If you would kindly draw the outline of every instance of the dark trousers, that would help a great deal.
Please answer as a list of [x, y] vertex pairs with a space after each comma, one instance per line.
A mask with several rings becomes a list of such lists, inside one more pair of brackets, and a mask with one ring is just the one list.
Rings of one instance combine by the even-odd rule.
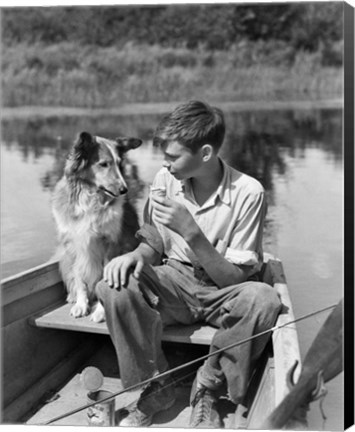
[[[194, 273], [193, 269], [174, 260], [168, 260], [163, 266], [145, 266], [138, 281], [131, 276], [127, 287], [119, 290], [112, 289], [102, 280], [97, 286], [97, 294], [105, 309], [107, 325], [116, 351], [122, 381], [125, 388], [168, 370], [168, 365], [161, 347], [163, 326], [174, 324], [192, 324], [198, 322], [205, 322], [218, 328], [209, 350], [214, 351], [263, 331], [273, 326], [281, 306], [277, 293], [271, 286], [260, 282], [250, 281], [220, 289], [205, 282]], [[235, 403], [239, 403], [245, 394], [253, 366], [263, 350], [270, 336], [268, 334], [207, 359], [199, 375], [207, 387], [216, 388], [226, 379], [230, 397]]]

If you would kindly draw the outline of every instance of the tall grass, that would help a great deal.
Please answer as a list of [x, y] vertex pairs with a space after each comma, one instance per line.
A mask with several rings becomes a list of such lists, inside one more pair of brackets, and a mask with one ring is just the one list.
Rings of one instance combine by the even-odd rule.
[[68, 42], [51, 45], [44, 45], [39, 43], [32, 45], [20, 44], [2, 49], [2, 102], [4, 106], [38, 105], [43, 106], [93, 107], [112, 107], [134, 102], [165, 102], [183, 100], [196, 97], [219, 101], [260, 100], [319, 99], [338, 97], [342, 96], [342, 68], [322, 66], [322, 53], [292, 52], [285, 44], [257, 43], [246, 42], [236, 45], [227, 51], [208, 51], [201, 48], [194, 50], [183, 48], [175, 49], [158, 46], [147, 46], [127, 44], [121, 49], [115, 47], [101, 48], [94, 46], [81, 46]]

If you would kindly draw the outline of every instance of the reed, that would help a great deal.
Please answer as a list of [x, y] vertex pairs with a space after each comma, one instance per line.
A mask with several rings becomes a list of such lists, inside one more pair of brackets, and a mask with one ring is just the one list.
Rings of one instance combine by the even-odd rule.
[[258, 43], [239, 44], [226, 51], [209, 51], [201, 47], [192, 51], [186, 48], [171, 49], [159, 46], [139, 46], [129, 43], [122, 48], [113, 47], [82, 46], [69, 42], [52, 45], [36, 44], [31, 45], [19, 44], [2, 48], [2, 104], [10, 107], [27, 105], [81, 107], [112, 107], [127, 103], [140, 102], [166, 102], [197, 98], [203, 98], [215, 101], [270, 100], [304, 99], [313, 100], [342, 97], [342, 67], [323, 66], [321, 53], [291, 52], [289, 48], [283, 44], [274, 45]]

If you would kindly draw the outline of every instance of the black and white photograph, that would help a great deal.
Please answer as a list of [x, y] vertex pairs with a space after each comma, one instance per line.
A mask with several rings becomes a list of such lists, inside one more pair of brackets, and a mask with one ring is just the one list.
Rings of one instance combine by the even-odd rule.
[[118, 2], [6, 3], [1, 9], [1, 354], [0, 426], [55, 426], [196, 429], [343, 431], [354, 424], [354, 254], [354, 5], [342, 1]]

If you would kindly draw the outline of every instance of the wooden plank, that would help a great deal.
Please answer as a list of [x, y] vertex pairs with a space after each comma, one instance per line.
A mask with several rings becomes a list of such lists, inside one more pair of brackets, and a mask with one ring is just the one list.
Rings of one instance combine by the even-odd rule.
[[[297, 380], [301, 369], [301, 359], [296, 324], [291, 324], [274, 331], [272, 336], [275, 362], [275, 375], [276, 385], [275, 402], [277, 406], [288, 393], [289, 389], [287, 386], [287, 375], [292, 366], [298, 361], [298, 365], [295, 374], [295, 380]], [[278, 318], [276, 325], [280, 326], [294, 320], [294, 316], [290, 298], [286, 284], [275, 284], [275, 287], [280, 295], [283, 306], [283, 308]]]
[[[300, 353], [296, 327], [294, 324], [274, 331], [272, 336], [273, 356], [269, 360], [268, 366], [265, 369], [264, 374], [256, 395], [252, 403], [245, 428], [252, 429], [256, 427], [267, 416], [289, 391], [286, 379], [288, 371], [294, 363], [296, 359], [300, 361]], [[263, 281], [273, 286], [278, 293], [282, 304], [282, 308], [275, 325], [280, 326], [294, 320], [293, 310], [284, 272], [281, 262], [270, 255], [265, 254], [264, 259], [265, 265], [263, 273]], [[239, 417], [244, 413], [239, 413]]]
[[259, 386], [258, 391], [255, 397], [255, 402], [252, 407], [248, 417], [247, 429], [254, 429], [256, 425], [260, 423], [269, 413], [271, 413], [275, 405], [275, 400], [274, 396], [275, 392], [275, 381], [274, 376], [275, 372], [271, 359], [266, 367], [263, 377]]
[[36, 407], [38, 403], [44, 395], [54, 391], [66, 381], [89, 356], [93, 354], [93, 352], [96, 348], [91, 342], [86, 341], [69, 354], [66, 358], [61, 361], [48, 373], [39, 379], [11, 403], [4, 408], [3, 415], [3, 422], [15, 422], [20, 420]]
[[[266, 269], [265, 274], [269, 273], [270, 275], [271, 281], [271, 285], [275, 286], [276, 283], [281, 283], [286, 284], [286, 278], [281, 261], [272, 257], [271, 255], [265, 255], [264, 259], [266, 258], [267, 260], [266, 265]], [[267, 277], [266, 274], [265, 277]]]
[[235, 414], [235, 424], [232, 426], [236, 429], [247, 429], [248, 423], [253, 420], [254, 414], [256, 412], [264, 412], [268, 402], [274, 402], [274, 363], [272, 355], [272, 350], [271, 343], [270, 340], [258, 361], [252, 376], [249, 382], [247, 392], [241, 404], [238, 405]]
[[39, 311], [49, 307], [53, 308], [55, 304], [60, 305], [63, 301], [64, 289], [60, 283], [49, 287], [45, 290], [38, 292], [36, 292], [23, 298], [17, 300], [8, 304], [2, 308], [2, 326], [4, 327], [18, 320], [26, 319], [34, 314], [38, 314]]
[[[287, 386], [287, 375], [292, 366], [298, 361], [298, 366], [295, 372], [295, 381], [298, 377], [301, 369], [301, 358], [298, 338], [296, 324], [291, 324], [274, 331], [272, 337], [273, 343], [275, 370], [275, 405], [278, 405], [284, 397], [288, 394], [289, 390]], [[293, 311], [292, 304], [282, 264], [280, 260], [270, 259], [267, 264], [268, 268], [272, 276], [273, 281], [273, 285], [279, 294], [282, 305], [282, 309], [278, 317], [276, 325], [281, 326], [295, 319]]]
[[[80, 380], [80, 374], [77, 374], [61, 389], [58, 392], [52, 402], [45, 405], [32, 417], [25, 423], [28, 425], [40, 425], [60, 415], [80, 407], [88, 403], [87, 393]], [[172, 407], [157, 414], [153, 419], [152, 428], [180, 428], [187, 427], [190, 418], [191, 410], [189, 403], [190, 388], [187, 387], [177, 386], [175, 390], [176, 392], [176, 401]], [[115, 422], [117, 425], [120, 415], [120, 410], [126, 407], [139, 398], [141, 390], [134, 390], [115, 397]], [[54, 426], [88, 426], [87, 410], [85, 409], [50, 424]], [[120, 379], [105, 376], [102, 388], [113, 393], [120, 391], [123, 387]]]
[[61, 282], [61, 277], [59, 273], [58, 262], [55, 260], [16, 275], [5, 279], [1, 281], [2, 304], [3, 306], [20, 299], [35, 292], [41, 291], [51, 286]]
[[[60, 387], [54, 397], [27, 420], [26, 424], [31, 425], [38, 425], [76, 408], [83, 406], [87, 400], [87, 391], [80, 380], [80, 373], [88, 366], [96, 367], [101, 371], [104, 376], [104, 381], [101, 389], [113, 392], [117, 392], [124, 388], [119, 377], [119, 373], [118, 368], [111, 366], [117, 362], [114, 348], [111, 343], [105, 343], [95, 353], [92, 357], [88, 357], [87, 359], [77, 371], [77, 375], [73, 376], [66, 384]], [[191, 388], [191, 384], [184, 379], [180, 381], [175, 375], [175, 389], [177, 400], [171, 408], [163, 411], [154, 416], [151, 428], [188, 428], [191, 412], [189, 400]], [[220, 412], [225, 428], [233, 429], [234, 417], [234, 405], [226, 398], [220, 398], [218, 403]], [[120, 410], [136, 400], [141, 392], [141, 388], [128, 392], [124, 393], [115, 397], [116, 425], [120, 416]], [[85, 408], [84, 410], [62, 419], [55, 421], [52, 425], [60, 425], [83, 426], [87, 425], [87, 416]]]
[[[80, 379], [80, 374], [78, 373], [64, 386], [57, 393], [52, 402], [46, 404], [31, 417], [26, 423], [28, 425], [40, 425], [62, 414], [69, 412], [86, 404], [89, 402], [87, 396], [88, 391], [84, 387]], [[54, 426], [88, 426], [87, 410], [83, 410], [50, 424]], [[133, 390], [135, 391], [125, 393], [121, 396], [115, 398], [115, 405], [116, 409], [132, 402], [139, 397], [140, 390]], [[102, 389], [112, 392], [120, 391], [123, 387], [120, 379], [117, 378], [105, 377]]]
[[102, 334], [109, 334], [106, 323], [96, 323], [90, 320], [89, 316], [76, 318], [70, 315], [71, 304], [66, 303], [66, 304], [60, 306], [53, 310], [30, 318], [30, 323], [38, 327], [42, 327], [63, 330], [82, 332]]
[[[31, 324], [41, 327], [74, 331], [103, 334], [109, 335], [106, 323], [95, 323], [88, 317], [75, 318], [70, 315], [71, 304], [65, 304], [49, 312], [31, 318]], [[169, 326], [164, 329], [163, 337], [163, 341], [183, 343], [192, 343], [196, 344], [209, 345], [217, 329], [210, 326], [195, 324], [197, 325], [185, 326]]]
[[3, 404], [7, 406], [35, 383], [39, 379], [48, 372], [80, 343], [85, 338], [83, 334], [79, 333], [75, 333], [61, 332], [56, 330], [40, 329], [28, 325], [27, 320], [19, 320], [3, 328], [1, 335], [2, 343], [4, 348], [2, 352], [2, 400]]

